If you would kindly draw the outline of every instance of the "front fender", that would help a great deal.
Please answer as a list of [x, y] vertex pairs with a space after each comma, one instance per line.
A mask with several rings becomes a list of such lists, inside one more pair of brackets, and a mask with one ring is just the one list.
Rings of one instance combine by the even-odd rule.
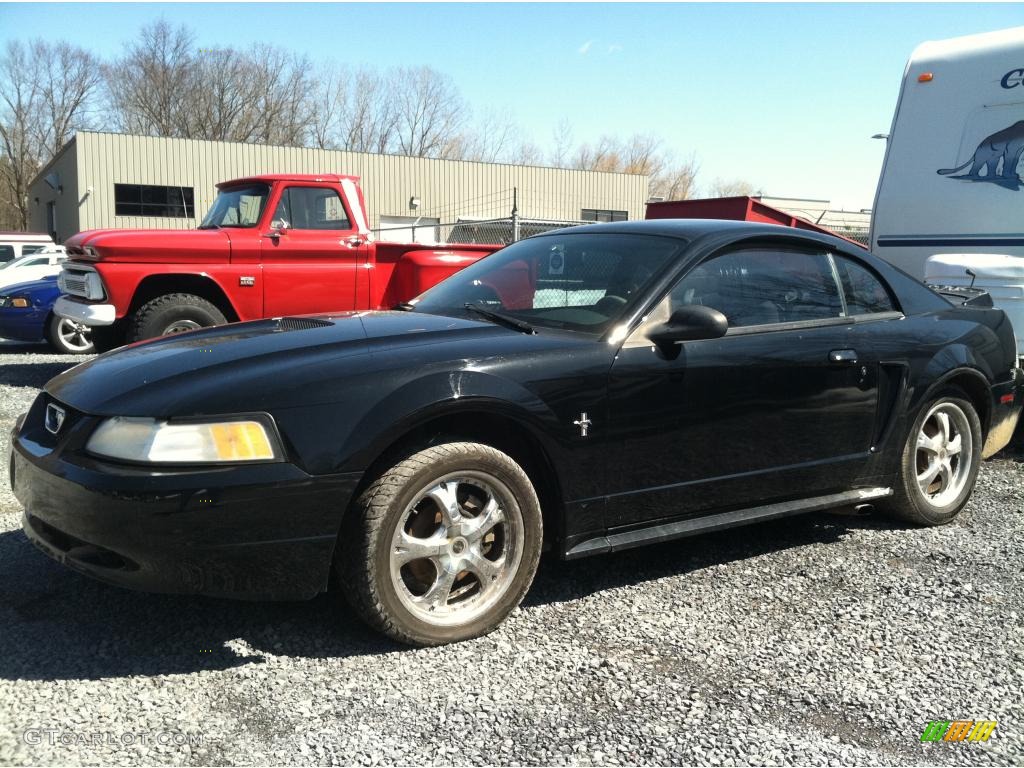
[[444, 373], [434, 373], [408, 381], [370, 408], [352, 428], [352, 439], [344, 448], [338, 471], [362, 471], [401, 437], [432, 420], [461, 413], [486, 413], [514, 420], [528, 430], [543, 444], [545, 432], [550, 432], [558, 421], [552, 409], [532, 391], [506, 378], [485, 372], [464, 370]]

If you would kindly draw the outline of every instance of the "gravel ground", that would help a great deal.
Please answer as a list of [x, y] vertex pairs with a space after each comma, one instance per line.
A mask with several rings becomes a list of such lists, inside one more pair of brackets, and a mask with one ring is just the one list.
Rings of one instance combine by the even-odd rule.
[[[877, 517], [827, 514], [801, 517], [574, 563], [545, 560], [523, 607], [487, 638], [441, 649], [409, 650], [375, 636], [327, 596], [302, 604], [255, 604], [134, 593], [88, 581], [37, 553], [19, 530], [20, 513], [4, 472], [0, 493], [0, 764], [637, 764], [1024, 764], [1024, 577], [1024, 450], [987, 462], [968, 510], [957, 524], [941, 529], [906, 529]], [[5, 457], [10, 426], [47, 379], [77, 361], [39, 348], [0, 344], [0, 449]], [[995, 719], [999, 725], [988, 744], [921, 744], [918, 737], [930, 719]]]

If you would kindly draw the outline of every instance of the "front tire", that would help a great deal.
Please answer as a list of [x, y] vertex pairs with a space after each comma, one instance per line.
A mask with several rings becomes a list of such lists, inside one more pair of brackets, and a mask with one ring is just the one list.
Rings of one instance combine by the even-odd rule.
[[181, 293], [173, 293], [160, 296], [151, 300], [138, 309], [131, 321], [128, 337], [130, 342], [134, 342], [226, 323], [227, 319], [217, 307], [208, 301], [196, 295]]
[[484, 635], [497, 627], [522, 600], [534, 577], [541, 552], [542, 526], [540, 505], [534, 487], [521, 467], [506, 454], [486, 445], [455, 441], [421, 450], [384, 472], [362, 493], [345, 517], [334, 573], [347, 600], [370, 625], [402, 643], [425, 646], [445, 644]]
[[980, 420], [972, 403], [958, 390], [948, 390], [923, 406], [908, 435], [901, 458], [900, 470], [893, 496], [879, 506], [897, 517], [919, 525], [934, 526], [947, 524], [953, 521], [966, 505], [973, 490], [980, 466], [983, 439]]
[[55, 351], [65, 354], [90, 354], [96, 351], [91, 338], [91, 329], [83, 324], [67, 318], [51, 315], [47, 325], [47, 340]]

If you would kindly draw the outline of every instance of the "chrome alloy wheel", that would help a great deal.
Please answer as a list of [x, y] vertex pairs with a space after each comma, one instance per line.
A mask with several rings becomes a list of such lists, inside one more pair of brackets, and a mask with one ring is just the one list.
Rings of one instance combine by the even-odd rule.
[[936, 507], [944, 507], [957, 499], [970, 477], [973, 452], [973, 439], [969, 421], [965, 413], [954, 403], [943, 401], [932, 406], [924, 420], [916, 441], [916, 477], [919, 490], [927, 502]]
[[403, 513], [393, 535], [390, 558], [392, 583], [401, 602], [419, 620], [439, 626], [461, 625], [472, 621], [489, 610], [506, 592], [514, 580], [522, 556], [524, 525], [521, 512], [508, 488], [494, 476], [482, 472], [468, 471], [445, 476], [419, 491]]
[[86, 352], [92, 349], [91, 331], [88, 326], [66, 318], [60, 318], [56, 331], [64, 348], [72, 352]]
[[186, 319], [181, 319], [173, 322], [165, 328], [161, 335], [166, 336], [199, 329], [204, 327], [195, 321]]

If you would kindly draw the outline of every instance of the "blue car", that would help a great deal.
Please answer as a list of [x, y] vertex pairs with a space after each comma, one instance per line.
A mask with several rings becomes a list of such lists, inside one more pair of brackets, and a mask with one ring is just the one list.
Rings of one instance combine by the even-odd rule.
[[60, 318], [53, 314], [53, 306], [60, 293], [55, 275], [35, 281], [0, 287], [0, 339], [7, 339], [31, 342], [46, 341], [58, 352], [70, 354], [86, 354], [95, 352], [88, 327], [68, 319]]

